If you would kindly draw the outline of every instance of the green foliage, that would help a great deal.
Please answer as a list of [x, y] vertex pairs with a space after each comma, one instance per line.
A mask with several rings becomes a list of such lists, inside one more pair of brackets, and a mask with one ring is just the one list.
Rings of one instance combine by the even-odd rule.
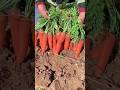
[[101, 30], [103, 25], [104, 19], [104, 3], [105, 5], [104, 0], [89, 0], [87, 7], [86, 22], [86, 31], [93, 30], [91, 31], [97, 32]]
[[19, 2], [19, 0], [0, 0], [0, 12], [3, 12], [9, 10], [11, 8], [16, 7], [16, 6]]
[[[90, 33], [91, 38], [95, 33], [100, 32], [106, 30], [104, 31], [108, 31], [111, 32], [115, 34], [118, 39], [120, 35], [119, 29], [120, 27], [120, 15], [115, 5], [115, 4], [114, 0], [89, 0], [87, 3], [87, 7], [86, 22], [86, 31], [89, 32], [90, 32]], [[104, 25], [107, 24], [106, 26]], [[106, 29], [107, 28], [109, 29]]]
[[78, 20], [77, 6], [73, 3], [74, 4], [70, 4], [69, 7], [65, 8], [62, 8], [62, 10], [59, 6], [57, 7], [51, 6], [51, 8], [49, 10], [49, 15], [50, 19], [46, 20], [48, 19], [44, 19], [44, 17], [40, 16], [40, 21], [35, 25], [35, 29], [38, 30], [41, 28], [45, 27], [45, 32], [47, 32], [51, 34], [55, 34], [55, 33], [60, 31], [62, 32], [69, 33], [71, 36], [72, 40], [74, 43], [78, 41], [80, 38], [83, 39], [84, 39], [85, 35], [85, 32], [81, 23], [79, 19]]
[[110, 19], [109, 17], [110, 24], [109, 22], [109, 31], [115, 34], [118, 39], [120, 36], [120, 30], [119, 32], [120, 26], [120, 15], [117, 9], [116, 8], [114, 0], [105, 0], [106, 5], [108, 9]]
[[24, 14], [25, 17], [31, 17], [31, 16], [34, 11], [33, 0], [26, 0], [26, 4]]

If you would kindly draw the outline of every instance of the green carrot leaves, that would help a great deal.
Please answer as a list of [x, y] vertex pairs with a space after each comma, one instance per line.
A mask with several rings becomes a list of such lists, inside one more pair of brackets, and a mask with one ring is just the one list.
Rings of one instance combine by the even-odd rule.
[[61, 9], [58, 7], [51, 6], [51, 7], [48, 12], [49, 12], [49, 17], [51, 18], [47, 20], [42, 17], [40, 17], [40, 21], [35, 25], [35, 29], [39, 29], [44, 27], [45, 25], [45, 31], [47, 31], [49, 33], [55, 34], [57, 32], [62, 32], [69, 33], [71, 36], [72, 40], [74, 43], [78, 41], [80, 39], [84, 39], [85, 37], [85, 32], [82, 25], [79, 20], [78, 17], [77, 6], [73, 3], [74, 4], [69, 4], [71, 5], [67, 8], [63, 8]]

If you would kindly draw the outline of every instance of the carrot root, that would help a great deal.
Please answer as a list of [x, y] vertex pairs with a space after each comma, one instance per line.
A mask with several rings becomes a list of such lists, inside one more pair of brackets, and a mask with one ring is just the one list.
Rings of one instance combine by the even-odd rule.
[[98, 77], [102, 76], [101, 75], [105, 70], [106, 64], [107, 66], [108, 61], [113, 49], [115, 42], [115, 37], [112, 33], [108, 33], [106, 39], [101, 43], [102, 47], [101, 54], [100, 52], [99, 60], [96, 66], [95, 76]]
[[80, 40], [77, 45], [76, 48], [76, 49], [75, 53], [77, 57], [79, 56], [83, 46], [84, 42], [83, 40]]
[[48, 41], [49, 49], [51, 49], [51, 51], [53, 47], [52, 43], [53, 45], [53, 36], [52, 35], [48, 35]]
[[70, 39], [71, 41], [70, 36], [69, 34], [66, 34], [64, 45], [64, 49], [66, 50], [69, 49], [70, 43]]

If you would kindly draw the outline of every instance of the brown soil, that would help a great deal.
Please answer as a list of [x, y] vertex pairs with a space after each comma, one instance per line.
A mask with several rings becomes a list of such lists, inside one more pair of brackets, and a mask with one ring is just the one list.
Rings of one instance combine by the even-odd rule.
[[73, 55], [74, 55], [73, 53], [69, 51], [67, 52], [63, 51], [61, 55], [53, 55], [53, 54], [49, 52], [43, 55], [43, 56], [36, 54], [35, 69], [35, 87], [38, 88], [44, 88], [46, 90], [85, 90], [85, 54], [84, 50], [81, 54], [79, 59], [75, 59]]
[[16, 65], [14, 62], [14, 54], [9, 49], [5, 48], [6, 49], [0, 49], [0, 90], [33, 90], [34, 86], [34, 66], [33, 62], [34, 64], [34, 59], [32, 59], [28, 58], [27, 61], [20, 65]]

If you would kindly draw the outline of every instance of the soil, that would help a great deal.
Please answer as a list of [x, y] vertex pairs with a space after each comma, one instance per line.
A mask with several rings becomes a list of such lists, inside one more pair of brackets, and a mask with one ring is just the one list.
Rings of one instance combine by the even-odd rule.
[[54, 55], [50, 52], [44, 54], [43, 56], [37, 53], [36, 52], [35, 67], [35, 86], [36, 90], [38, 88], [44, 88], [46, 90], [85, 90], [85, 51], [82, 52], [79, 59], [75, 59], [73, 53], [69, 51], [64, 51], [59, 55]]
[[[43, 56], [36, 51], [35, 68], [34, 67], [34, 59], [30, 57], [27, 58], [27, 62], [26, 60], [23, 64], [19, 65], [14, 64], [14, 55], [13, 50], [7, 48], [1, 49], [0, 50], [0, 90], [33, 90], [34, 86], [34, 82], [36, 88], [45, 88], [45, 90], [85, 90], [86, 87], [86, 90], [120, 90], [120, 69], [119, 71], [120, 65], [120, 40], [118, 40], [115, 47], [112, 55], [110, 59], [108, 64], [107, 64], [105, 72], [102, 74], [101, 78], [98, 79], [94, 77], [94, 69], [96, 62], [92, 60], [88, 60], [85, 56], [85, 51], [82, 52], [79, 59], [75, 59], [73, 53], [69, 51], [67, 52], [65, 51], [60, 54], [62, 55], [54, 55], [50, 52], [45, 53]], [[34, 72], [34, 68], [35, 70], [35, 75]], [[34, 80], [34, 76], [35, 78], [35, 83]], [[87, 63], [84, 62], [86, 61]], [[86, 83], [85, 81], [86, 78]]]
[[34, 59], [28, 58], [26, 62], [25, 62], [20, 65], [20, 64], [18, 65], [14, 63], [14, 53], [12, 52], [13, 51], [7, 48], [3, 48], [5, 49], [0, 49], [0, 90], [34, 90]]

